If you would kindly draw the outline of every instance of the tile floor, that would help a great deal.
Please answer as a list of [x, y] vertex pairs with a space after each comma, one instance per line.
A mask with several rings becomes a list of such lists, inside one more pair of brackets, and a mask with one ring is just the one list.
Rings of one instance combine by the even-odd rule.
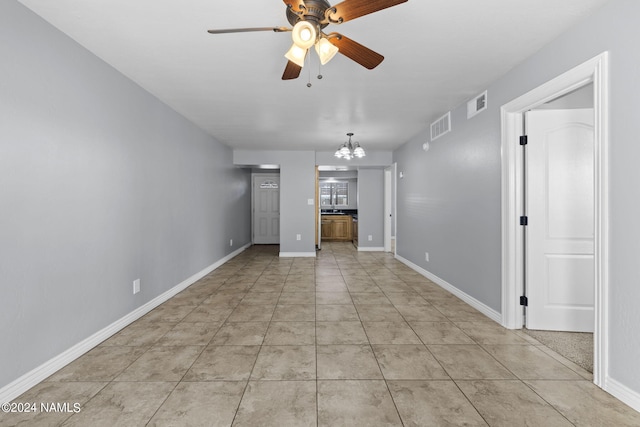
[[356, 252], [351, 244], [325, 244], [316, 259], [280, 259], [275, 246], [252, 247], [18, 398], [15, 402], [60, 402], [79, 403], [81, 410], [77, 413], [0, 414], [0, 426], [145, 426], [444, 426], [639, 426], [639, 414], [591, 384], [591, 375], [523, 333], [505, 330], [466, 304], [386, 254]]

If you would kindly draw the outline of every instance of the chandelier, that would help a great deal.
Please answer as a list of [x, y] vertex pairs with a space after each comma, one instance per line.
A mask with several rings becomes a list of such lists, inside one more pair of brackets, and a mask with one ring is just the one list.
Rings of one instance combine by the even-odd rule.
[[365, 157], [366, 154], [364, 149], [361, 147], [359, 142], [352, 143], [352, 139], [353, 133], [347, 133], [349, 140], [342, 145], [335, 153], [335, 157], [344, 159], [349, 160], [353, 159], [355, 157], [360, 158]]

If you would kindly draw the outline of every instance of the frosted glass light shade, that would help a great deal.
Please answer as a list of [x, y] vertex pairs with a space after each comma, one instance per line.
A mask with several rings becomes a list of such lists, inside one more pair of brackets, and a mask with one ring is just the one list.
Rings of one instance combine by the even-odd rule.
[[304, 67], [304, 61], [308, 50], [298, 47], [295, 43], [284, 56], [290, 61], [301, 67]]
[[320, 59], [321, 64], [324, 65], [327, 63], [338, 53], [339, 49], [330, 42], [325, 38], [321, 38], [315, 45], [316, 51]]
[[302, 49], [308, 49], [313, 46], [316, 42], [317, 36], [317, 31], [314, 25], [307, 21], [301, 21], [296, 24], [292, 30], [292, 35], [293, 43], [297, 46]]

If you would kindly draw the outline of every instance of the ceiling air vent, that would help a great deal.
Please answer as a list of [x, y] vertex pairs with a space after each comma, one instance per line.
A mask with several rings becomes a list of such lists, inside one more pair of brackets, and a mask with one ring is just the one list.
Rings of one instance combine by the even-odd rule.
[[467, 103], [467, 118], [469, 119], [487, 108], [487, 90]]
[[449, 112], [444, 115], [435, 121], [431, 125], [431, 140], [433, 141], [445, 134], [451, 131], [451, 112]]

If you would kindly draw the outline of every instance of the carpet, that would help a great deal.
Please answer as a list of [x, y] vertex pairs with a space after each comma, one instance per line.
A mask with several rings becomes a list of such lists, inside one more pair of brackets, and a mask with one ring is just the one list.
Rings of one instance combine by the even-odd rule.
[[564, 332], [553, 331], [531, 330], [524, 328], [522, 331], [532, 337], [569, 360], [575, 363], [589, 372], [593, 373], [593, 356], [594, 346], [592, 333]]

